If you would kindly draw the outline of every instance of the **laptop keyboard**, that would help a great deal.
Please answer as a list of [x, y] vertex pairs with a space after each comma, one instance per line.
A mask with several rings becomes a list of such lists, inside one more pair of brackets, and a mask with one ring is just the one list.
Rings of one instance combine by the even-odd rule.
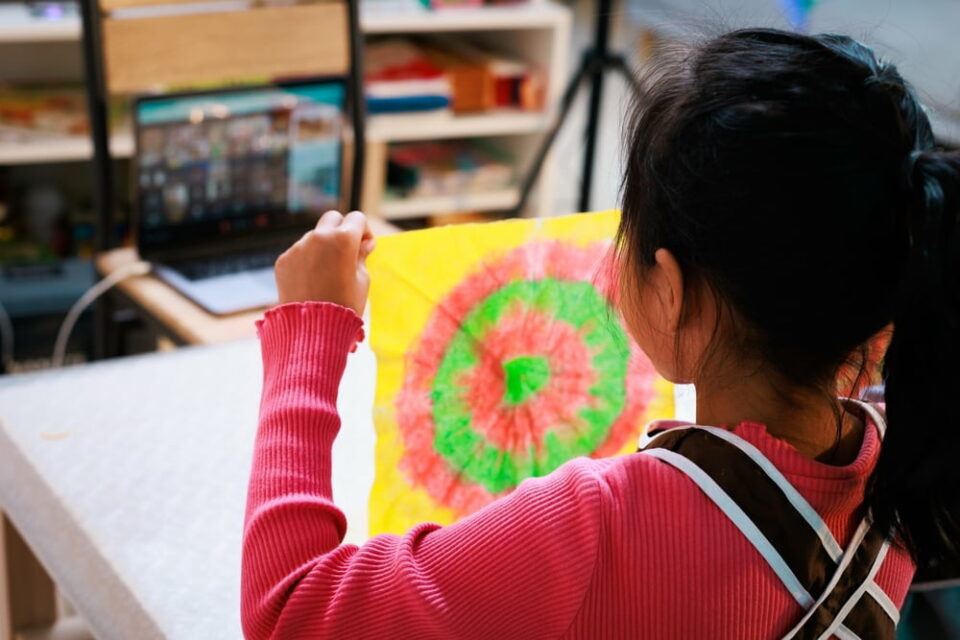
[[285, 246], [264, 250], [232, 254], [210, 258], [199, 258], [167, 263], [169, 267], [177, 271], [191, 281], [201, 280], [226, 275], [265, 268], [272, 267], [277, 258], [286, 248]]

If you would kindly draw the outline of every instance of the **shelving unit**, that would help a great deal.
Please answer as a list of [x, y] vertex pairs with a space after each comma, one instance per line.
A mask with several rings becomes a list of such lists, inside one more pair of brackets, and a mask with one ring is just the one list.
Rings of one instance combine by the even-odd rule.
[[[453, 9], [394, 14], [362, 13], [361, 23], [367, 36], [451, 34], [530, 64], [541, 70], [546, 80], [546, 112], [504, 110], [474, 114], [455, 115], [447, 112], [374, 116], [370, 118], [368, 129], [367, 174], [363, 205], [367, 211], [377, 213], [388, 219], [412, 218], [441, 213], [509, 210], [515, 206], [518, 194], [516, 188], [486, 193], [469, 193], [451, 197], [394, 199], [370, 185], [384, 184], [388, 143], [396, 142], [472, 138], [495, 138], [507, 146], [516, 159], [518, 171], [522, 173], [529, 164], [541, 138], [552, 122], [566, 81], [570, 39], [570, 11], [561, 5], [546, 1], [514, 6]], [[543, 216], [553, 214], [551, 199], [554, 161], [548, 157], [525, 215]]]
[[[454, 31], [467, 31], [536, 28], [548, 28], [554, 26], [557, 20], [565, 19], [566, 9], [548, 2], [534, 2], [529, 4], [503, 7], [485, 7], [412, 12], [400, 14], [363, 10], [361, 16], [361, 26], [366, 34], [413, 33], [430, 33]], [[80, 19], [76, 16], [65, 16], [59, 19], [35, 17], [22, 5], [0, 5], [0, 42], [16, 42], [64, 40], [80, 40]]]
[[[545, 114], [508, 110], [478, 115], [455, 116], [447, 112], [416, 114], [382, 115], [371, 117], [368, 123], [368, 140], [379, 142], [393, 142], [417, 140], [463, 138], [536, 133], [544, 130], [550, 121]], [[31, 135], [15, 142], [0, 142], [0, 166], [78, 161], [89, 160], [93, 154], [88, 136]], [[111, 151], [114, 158], [122, 159], [132, 156], [135, 143], [127, 125], [114, 133], [111, 139]]]
[[61, 18], [44, 17], [36, 17], [29, 12], [25, 5], [11, 4], [0, 6], [0, 43], [16, 43], [70, 41], [78, 41], [81, 33], [80, 20], [75, 16], [65, 16]]
[[[80, 39], [81, 31], [79, 16], [72, 14], [38, 16], [31, 12], [26, 4], [0, 4], [0, 82], [78, 82], [82, 80]], [[0, 131], [0, 165], [24, 165], [88, 160], [91, 156], [91, 145], [88, 136], [71, 136], [32, 132], [18, 132], [11, 137], [8, 132]], [[117, 151], [123, 151], [133, 145], [117, 140]]]
[[410, 198], [394, 199], [385, 197], [380, 206], [380, 214], [385, 218], [394, 220], [419, 217], [435, 212], [454, 213], [503, 210], [511, 208], [516, 203], [518, 195], [517, 189], [507, 189], [505, 190], [454, 196]]
[[[397, 14], [363, 11], [361, 17], [364, 33], [369, 36], [442, 33], [461, 35], [479, 44], [489, 44], [499, 50], [538, 66], [547, 78], [547, 105], [556, 105], [566, 80], [570, 33], [570, 12], [566, 7], [550, 2], [534, 2], [527, 5], [454, 9]], [[540, 134], [549, 127], [554, 112], [545, 113], [501, 110], [487, 113], [456, 115], [446, 112], [380, 115], [371, 117], [368, 124], [368, 156], [370, 165], [386, 162], [386, 145], [392, 142], [465, 138], [517, 136], [524, 143], [511, 145], [521, 169], [527, 165]], [[21, 5], [0, 6], [0, 48], [58, 47], [55, 63], [69, 65], [63, 52], [64, 46], [74, 50], [74, 60], [80, 60], [80, 26], [78, 17], [69, 16], [56, 20], [34, 17]], [[457, 198], [420, 199], [409, 202], [385, 199], [383, 192], [385, 166], [368, 166], [368, 184], [364, 194], [364, 206], [368, 211], [392, 218], [414, 217], [443, 212], [510, 209], [516, 199], [514, 191], [470, 195]], [[0, 165], [10, 165], [86, 161], [93, 155], [87, 137], [38, 135], [25, 141], [0, 142]], [[551, 213], [549, 194], [551, 190], [552, 162], [548, 160], [541, 176], [539, 193], [531, 200], [530, 215], [546, 215]], [[111, 145], [114, 158], [126, 158], [133, 154], [133, 140], [128, 128], [121, 128], [112, 136]]]
[[541, 132], [549, 125], [550, 119], [543, 113], [512, 110], [504, 110], [474, 115], [455, 115], [447, 111], [373, 116], [369, 118], [367, 137], [371, 140], [385, 142], [495, 136]]
[[[22, 258], [16, 258], [20, 243], [5, 244], [4, 250], [10, 249], [9, 262], [36, 260], [36, 272], [30, 277], [20, 276], [17, 269], [7, 269], [6, 260], [0, 271], [0, 300], [6, 305], [16, 331], [15, 370], [49, 366], [53, 339], [67, 309], [96, 281], [94, 267], [88, 253], [92, 250], [91, 167], [87, 161], [92, 157], [91, 141], [86, 135], [57, 134], [1, 125], [0, 130], [0, 172], [2, 176], [2, 203], [8, 214], [4, 227], [12, 224], [18, 228], [15, 240], [20, 240], [20, 226], [27, 227]], [[39, 85], [65, 88], [65, 95], [78, 95], [83, 79], [80, 18], [70, 7], [37, 4], [33, 9], [21, 3], [0, 3], [0, 83], [7, 85]], [[68, 359], [82, 359], [89, 341], [89, 319], [83, 319], [68, 348]], [[132, 136], [120, 136], [113, 143], [113, 151], [120, 157], [132, 155]], [[66, 130], [74, 121], [54, 117], [50, 121]], [[68, 245], [73, 245], [68, 254], [64, 254]], [[54, 262], [53, 255], [63, 255]]]
[[569, 19], [566, 8], [544, 1], [518, 5], [498, 7], [456, 8], [433, 11], [427, 10], [403, 13], [383, 13], [364, 9], [361, 14], [361, 26], [366, 34], [456, 32], [490, 30], [553, 29], [558, 23]]
[[[64, 162], [89, 160], [92, 156], [92, 146], [88, 136], [37, 136], [20, 141], [0, 143], [0, 165], [17, 165]], [[114, 158], [127, 158], [133, 155], [133, 136], [125, 132], [114, 135], [111, 141], [111, 150]]]

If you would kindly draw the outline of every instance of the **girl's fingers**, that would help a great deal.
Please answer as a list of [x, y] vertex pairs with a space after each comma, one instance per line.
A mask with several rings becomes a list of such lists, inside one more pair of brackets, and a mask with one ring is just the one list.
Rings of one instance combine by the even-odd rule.
[[361, 261], [366, 260], [366, 259], [374, 249], [376, 246], [376, 239], [371, 235], [370, 237], [362, 240], [360, 247], [360, 257]]
[[364, 260], [374, 248], [375, 240], [374, 236], [368, 222], [366, 215], [359, 211], [352, 211], [345, 217], [341, 227], [349, 229], [351, 234], [356, 234], [359, 238], [359, 250], [360, 259]]
[[322, 215], [318, 221], [315, 228], [318, 229], [330, 229], [338, 226], [344, 221], [344, 216], [339, 211], [333, 210], [329, 210]]
[[370, 229], [366, 215], [363, 212], [355, 210], [347, 214], [343, 221], [343, 225], [348, 225], [359, 230], [361, 233], [361, 240], [366, 240], [373, 237], [372, 231]]

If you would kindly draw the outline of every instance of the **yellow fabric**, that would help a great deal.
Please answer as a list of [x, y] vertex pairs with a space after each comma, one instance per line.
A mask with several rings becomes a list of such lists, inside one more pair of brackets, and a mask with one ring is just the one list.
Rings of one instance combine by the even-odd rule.
[[[603, 242], [611, 243], [620, 216], [617, 211], [543, 219], [521, 219], [494, 223], [451, 226], [401, 234], [381, 238], [368, 263], [371, 276], [371, 308], [370, 341], [377, 360], [377, 380], [374, 411], [374, 421], [377, 435], [375, 479], [370, 498], [370, 535], [386, 532], [403, 533], [415, 524], [426, 521], [448, 524], [456, 521], [458, 514], [438, 501], [404, 474], [400, 463], [406, 446], [397, 424], [396, 401], [409, 371], [409, 357], [416, 349], [426, 326], [440, 301], [468, 276], [499, 256], [533, 241], [556, 240], [577, 247]], [[673, 386], [657, 377], [654, 400], [649, 403], [643, 419], [636, 423], [635, 432], [621, 448], [622, 453], [635, 451], [638, 436], [647, 420], [673, 416]]]

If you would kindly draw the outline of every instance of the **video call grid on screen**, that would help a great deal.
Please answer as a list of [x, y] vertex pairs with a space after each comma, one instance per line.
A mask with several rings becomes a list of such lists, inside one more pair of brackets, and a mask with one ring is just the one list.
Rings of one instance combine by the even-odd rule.
[[141, 243], [163, 243], [188, 234], [194, 238], [289, 225], [312, 213], [317, 214], [339, 205], [341, 172], [341, 141], [345, 87], [341, 81], [328, 80], [287, 86], [273, 86], [223, 92], [142, 99], [137, 105], [137, 182]]

